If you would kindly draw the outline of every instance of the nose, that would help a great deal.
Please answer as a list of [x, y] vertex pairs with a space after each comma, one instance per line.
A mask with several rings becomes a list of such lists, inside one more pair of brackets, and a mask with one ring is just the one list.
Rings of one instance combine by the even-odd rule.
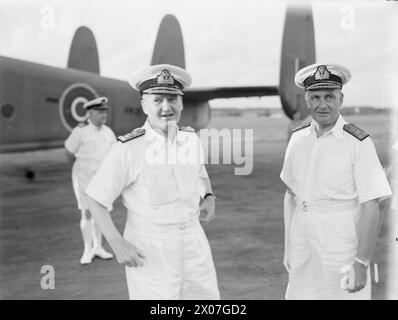
[[327, 103], [326, 99], [322, 98], [321, 98], [319, 102], [319, 106], [317, 106], [321, 109], [327, 108]]
[[167, 111], [170, 110], [170, 105], [166, 98], [164, 98], [162, 102], [161, 107], [163, 111]]

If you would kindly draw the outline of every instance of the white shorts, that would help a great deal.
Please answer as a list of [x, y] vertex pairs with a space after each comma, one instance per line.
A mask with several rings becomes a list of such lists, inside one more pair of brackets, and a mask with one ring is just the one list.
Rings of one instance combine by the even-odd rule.
[[133, 219], [130, 215], [129, 217], [124, 234], [125, 239], [134, 244], [145, 256], [144, 265], [137, 267], [126, 267], [126, 275], [129, 294], [130, 299], [160, 300], [164, 299], [205, 300], [219, 300], [220, 296], [211, 250], [207, 239], [198, 219], [192, 222], [183, 224], [163, 226], [155, 225], [135, 214]]
[[89, 210], [88, 203], [88, 197], [85, 191], [88, 185], [92, 178], [95, 174], [96, 170], [91, 168], [87, 166], [84, 166], [80, 163], [76, 161], [72, 168], [72, 184], [78, 207], [79, 210]]
[[348, 264], [353, 264], [357, 250], [357, 240], [355, 228], [355, 219], [359, 213], [357, 208], [342, 211], [330, 212], [303, 211], [302, 208], [297, 207], [293, 214], [289, 237], [289, 251], [290, 263], [289, 282], [286, 294], [286, 299], [311, 299], [344, 300], [371, 299], [371, 283], [369, 269], [366, 287], [354, 294], [340, 288], [341, 279], [344, 275], [340, 273], [341, 267]]

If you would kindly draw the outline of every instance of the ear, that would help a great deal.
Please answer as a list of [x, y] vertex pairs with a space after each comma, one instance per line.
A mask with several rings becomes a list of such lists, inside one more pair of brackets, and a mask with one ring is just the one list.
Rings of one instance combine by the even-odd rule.
[[145, 115], [148, 115], [146, 101], [142, 95], [141, 99], [141, 103], [142, 109]]
[[184, 109], [183, 96], [179, 96], [181, 106], [181, 110], [183, 110]]
[[304, 98], [305, 101], [308, 107], [309, 104], [309, 95], [308, 91], [305, 91]]
[[344, 96], [343, 92], [340, 92], [340, 108], [343, 104], [344, 98]]

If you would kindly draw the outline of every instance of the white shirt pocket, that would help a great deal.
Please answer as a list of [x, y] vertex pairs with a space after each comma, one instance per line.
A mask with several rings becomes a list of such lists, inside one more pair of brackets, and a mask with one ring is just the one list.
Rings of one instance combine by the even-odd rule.
[[175, 183], [175, 180], [170, 169], [168, 165], [150, 165], [143, 170], [140, 175], [137, 183], [140, 187], [142, 198], [150, 205], [159, 205], [163, 204], [168, 203], [176, 199], [177, 195], [177, 187]]
[[341, 191], [349, 190], [351, 188], [353, 180], [352, 165], [350, 158], [348, 157], [332, 155], [326, 155], [322, 158], [322, 163], [319, 164], [319, 177], [321, 186], [329, 189]]
[[188, 197], [196, 197], [199, 193], [199, 178], [200, 164], [186, 164], [177, 166], [176, 175], [182, 194]]

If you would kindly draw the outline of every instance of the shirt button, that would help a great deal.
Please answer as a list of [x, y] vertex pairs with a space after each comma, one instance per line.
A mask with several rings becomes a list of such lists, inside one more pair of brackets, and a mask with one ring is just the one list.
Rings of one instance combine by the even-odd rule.
[[182, 224], [180, 227], [181, 230], [184, 230], [185, 228], [185, 224]]

